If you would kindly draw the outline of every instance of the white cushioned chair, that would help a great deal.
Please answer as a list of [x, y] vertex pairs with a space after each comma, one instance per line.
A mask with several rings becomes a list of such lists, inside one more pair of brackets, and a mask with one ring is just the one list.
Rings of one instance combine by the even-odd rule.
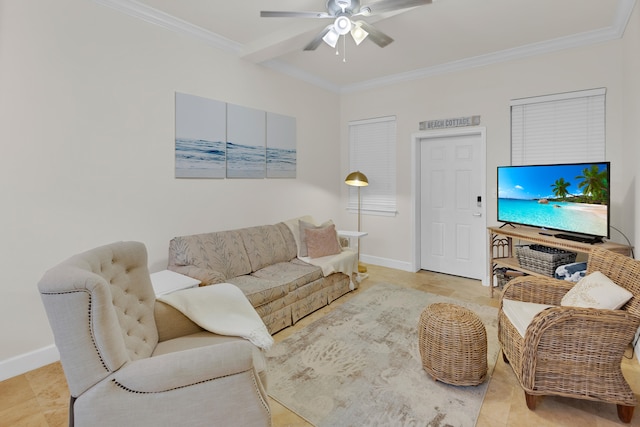
[[[555, 395], [617, 404], [618, 416], [624, 422], [629, 423], [638, 400], [621, 372], [622, 358], [640, 324], [640, 261], [600, 248], [594, 248], [588, 257], [586, 285], [567, 293], [578, 284], [552, 278], [528, 276], [513, 279], [505, 285], [500, 304], [498, 333], [505, 362], [509, 362], [524, 391], [527, 405], [532, 411], [536, 406], [536, 395]], [[601, 285], [589, 280], [590, 274], [616, 283], [602, 292], [606, 284]], [[616, 294], [627, 294], [614, 302]], [[592, 308], [608, 304], [612, 308]], [[581, 292], [584, 299], [581, 303], [577, 298]]]
[[97, 248], [72, 257], [45, 273], [38, 286], [53, 332], [71, 395], [69, 417], [70, 425], [89, 426], [271, 426], [271, 416], [263, 381], [265, 373], [264, 357], [254, 344], [240, 338], [219, 336], [202, 330], [175, 310], [156, 301], [147, 265], [146, 247], [140, 242], [119, 242]]

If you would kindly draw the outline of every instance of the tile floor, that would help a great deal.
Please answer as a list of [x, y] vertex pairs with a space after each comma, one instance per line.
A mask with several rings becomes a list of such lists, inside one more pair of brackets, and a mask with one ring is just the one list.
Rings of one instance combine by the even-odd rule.
[[[510, 367], [499, 356], [477, 423], [477, 427], [501, 427], [506, 426], [529, 427], [560, 426], [599, 427], [623, 425], [617, 418], [615, 405], [604, 404], [567, 398], [545, 397], [539, 403], [535, 413], [527, 409], [522, 391]], [[26, 426], [57, 427], [67, 425], [67, 409], [69, 394], [60, 364], [54, 363], [16, 377], [0, 382], [0, 426]], [[478, 281], [427, 272], [411, 273], [375, 266], [369, 266], [369, 278], [363, 281], [359, 290], [344, 296], [330, 305], [306, 317], [293, 326], [277, 333], [274, 337], [276, 341], [282, 340], [350, 299], [360, 291], [380, 282], [386, 282], [496, 307], [499, 300], [489, 298], [489, 289], [482, 286]], [[301, 427], [310, 425], [276, 402], [271, 401], [274, 427]], [[623, 360], [623, 372], [636, 394], [640, 394], [640, 366], [635, 358]], [[629, 425], [640, 426], [640, 409]], [[631, 357], [631, 348], [626, 355]]]

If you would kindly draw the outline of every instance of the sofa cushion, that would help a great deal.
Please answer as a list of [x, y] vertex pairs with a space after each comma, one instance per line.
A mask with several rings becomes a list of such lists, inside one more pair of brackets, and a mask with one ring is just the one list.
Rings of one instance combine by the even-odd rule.
[[333, 225], [332, 219], [318, 225], [302, 220], [299, 221], [300, 235], [300, 245], [298, 253], [298, 257], [309, 257], [308, 252], [306, 232], [307, 229], [323, 229]]
[[202, 269], [212, 270], [222, 273], [225, 279], [251, 273], [251, 264], [240, 233], [236, 230], [209, 233], [177, 237], [171, 240], [169, 253], [170, 257], [169, 264], [181, 266], [192, 265]]
[[271, 265], [253, 273], [253, 276], [272, 281], [287, 284], [290, 293], [297, 289], [323, 277], [321, 268], [306, 263], [298, 262], [285, 262]]
[[551, 305], [534, 303], [505, 299], [502, 300], [503, 305], [502, 310], [511, 323], [517, 330], [522, 337], [524, 337], [527, 329], [535, 316], [539, 313], [554, 306]]
[[254, 308], [273, 301], [280, 298], [285, 298], [289, 292], [288, 283], [275, 281], [261, 278], [251, 275], [244, 275], [228, 279], [227, 282], [236, 285], [241, 289]]
[[333, 224], [325, 228], [315, 229], [306, 229], [305, 234], [308, 252], [310, 258], [317, 258], [341, 253], [341, 247], [339, 243], [334, 225]]
[[301, 255], [300, 224], [299, 226], [300, 220], [305, 221], [309, 223], [315, 224], [315, 221], [313, 217], [309, 215], [298, 217], [287, 220], [283, 222], [291, 232], [296, 243], [296, 249], [297, 251], [296, 256], [300, 257]]
[[280, 231], [284, 239], [287, 250], [287, 261], [291, 260], [297, 257], [298, 246], [295, 237], [292, 232], [288, 225], [284, 222], [281, 222], [275, 225]]
[[251, 271], [254, 272], [264, 267], [280, 262], [285, 262], [290, 260], [287, 244], [279, 228], [275, 225], [258, 226], [245, 228], [238, 230], [241, 236], [251, 264]]

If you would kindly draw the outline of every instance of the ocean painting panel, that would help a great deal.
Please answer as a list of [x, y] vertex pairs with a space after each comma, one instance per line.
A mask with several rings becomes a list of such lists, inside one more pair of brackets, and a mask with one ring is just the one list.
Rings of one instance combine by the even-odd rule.
[[175, 178], [224, 178], [226, 173], [226, 103], [191, 95], [176, 92], [175, 101]]
[[297, 155], [296, 148], [296, 118], [268, 112], [266, 120], [267, 133], [266, 148], [266, 170], [267, 178], [296, 178]]
[[227, 104], [227, 154], [226, 177], [231, 178], [266, 178], [266, 148], [265, 144], [266, 112], [231, 104]]

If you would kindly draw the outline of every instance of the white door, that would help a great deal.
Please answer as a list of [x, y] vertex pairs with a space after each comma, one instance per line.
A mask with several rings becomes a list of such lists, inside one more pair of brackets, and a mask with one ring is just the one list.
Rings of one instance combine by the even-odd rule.
[[419, 214], [420, 246], [420, 268], [428, 270], [482, 280], [486, 279], [485, 244], [486, 240], [485, 199], [485, 184], [484, 132], [453, 131], [441, 132], [441, 136], [425, 137], [418, 140], [420, 156], [420, 170], [418, 187], [420, 192]]

